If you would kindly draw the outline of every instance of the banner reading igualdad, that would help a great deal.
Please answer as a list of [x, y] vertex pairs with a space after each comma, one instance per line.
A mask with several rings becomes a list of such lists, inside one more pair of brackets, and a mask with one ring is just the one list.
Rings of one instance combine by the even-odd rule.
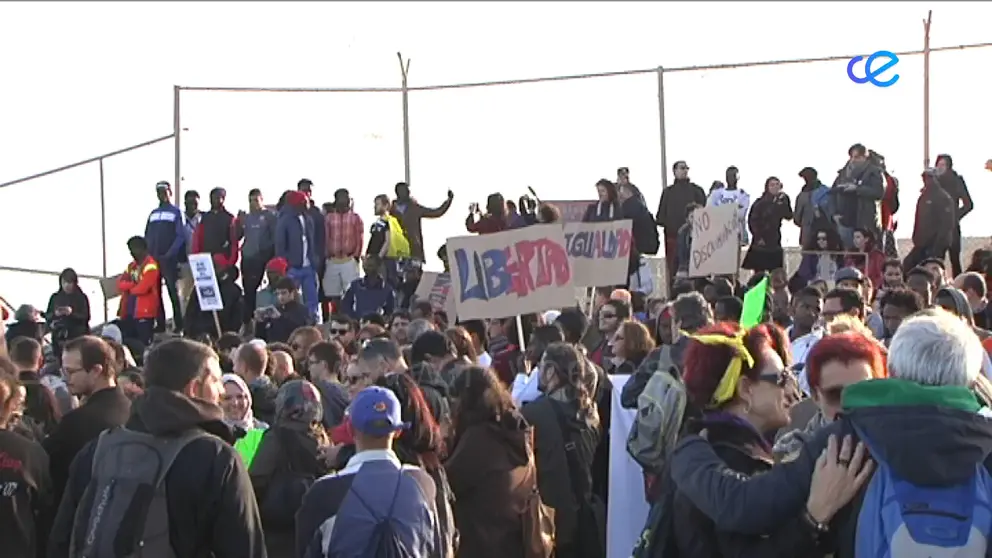
[[570, 261], [567, 254], [563, 228], [559, 224], [538, 225], [487, 235], [448, 238], [447, 248], [452, 284], [450, 296], [454, 296], [457, 315], [461, 320], [499, 318], [572, 306], [575, 294]]
[[627, 284], [630, 254], [632, 242], [631, 234], [632, 220], [577, 223], [565, 223], [564, 232], [566, 248], [571, 264], [574, 285], [578, 287], [601, 287]]

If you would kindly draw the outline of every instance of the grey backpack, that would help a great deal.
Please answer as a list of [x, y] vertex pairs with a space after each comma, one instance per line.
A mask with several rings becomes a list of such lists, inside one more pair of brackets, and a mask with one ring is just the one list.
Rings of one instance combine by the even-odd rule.
[[209, 435], [197, 428], [175, 438], [158, 437], [120, 427], [102, 432], [97, 441], [92, 463], [91, 479], [75, 512], [69, 558], [177, 558], [170, 544], [165, 478], [177, 455], [191, 441]]
[[684, 385], [679, 377], [674, 365], [669, 358], [663, 358], [658, 363], [645, 387], [637, 399], [637, 413], [627, 439], [627, 450], [630, 455], [642, 468], [655, 473], [662, 471], [666, 464], [670, 453], [676, 444], [686, 409], [687, 397]]

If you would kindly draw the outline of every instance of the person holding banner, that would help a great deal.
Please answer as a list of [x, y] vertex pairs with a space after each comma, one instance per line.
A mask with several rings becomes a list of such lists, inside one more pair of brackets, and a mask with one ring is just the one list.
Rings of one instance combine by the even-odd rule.
[[616, 185], [606, 179], [600, 179], [596, 184], [598, 199], [596, 203], [590, 204], [587, 208], [582, 222], [599, 222], [619, 220], [623, 218]]
[[507, 212], [504, 199], [502, 195], [498, 193], [493, 193], [488, 196], [487, 201], [487, 213], [482, 215], [478, 204], [474, 203], [470, 204], [469, 213], [465, 221], [466, 231], [478, 234], [491, 234], [503, 231], [508, 230], [509, 226]]

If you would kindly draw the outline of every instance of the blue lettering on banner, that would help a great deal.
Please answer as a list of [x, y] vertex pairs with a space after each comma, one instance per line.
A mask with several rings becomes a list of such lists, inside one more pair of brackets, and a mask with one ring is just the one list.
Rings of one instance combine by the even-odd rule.
[[[899, 62], [899, 57], [891, 51], [882, 50], [869, 55], [865, 61], [865, 77], [859, 77], [854, 74], [854, 66], [859, 62], [867, 57], [861, 56], [857, 56], [851, 59], [847, 66], [847, 73], [850, 80], [857, 84], [861, 84], [870, 83], [878, 87], [888, 87], [895, 84], [899, 79], [899, 74], [895, 74], [887, 80], [878, 80], [878, 76]], [[872, 65], [880, 56], [889, 59], [881, 66], [873, 70]]]
[[594, 259], [603, 258], [609, 259], [628, 258], [630, 253], [631, 245], [631, 233], [629, 229], [624, 228], [615, 230], [599, 230], [565, 234], [566, 248], [569, 257]]
[[[519, 297], [525, 297], [540, 288], [552, 285], [563, 286], [571, 280], [571, 272], [565, 250], [561, 245], [546, 239], [520, 241], [509, 247], [469, 253], [463, 248], [454, 249], [455, 265], [459, 278], [459, 300], [463, 302], [470, 299], [490, 300], [506, 295], [515, 294]], [[531, 273], [531, 263], [536, 260], [536, 273]]]

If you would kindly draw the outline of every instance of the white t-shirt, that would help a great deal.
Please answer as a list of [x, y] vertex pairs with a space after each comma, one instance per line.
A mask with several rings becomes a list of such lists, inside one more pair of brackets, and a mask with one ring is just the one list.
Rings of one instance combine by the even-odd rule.
[[539, 376], [538, 369], [536, 368], [529, 374], [519, 373], [515, 378], [511, 390], [511, 396], [515, 403], [519, 406], [535, 400], [540, 397], [541, 393], [539, 389]]
[[747, 213], [750, 206], [750, 195], [739, 187], [731, 191], [723, 187], [715, 190], [710, 193], [707, 203], [708, 206], [712, 207], [730, 204], [736, 204], [738, 208], [738, 216], [741, 228], [742, 245], [748, 243], [748, 232], [746, 220]]
[[492, 358], [487, 351], [483, 351], [483, 353], [478, 356], [478, 361], [480, 365], [484, 368], [489, 368], [492, 363]]
[[302, 264], [304, 268], [310, 267], [311, 263], [309, 259], [308, 252], [308, 242], [306, 234], [306, 217], [302, 214], [298, 216], [301, 225], [303, 253]]

